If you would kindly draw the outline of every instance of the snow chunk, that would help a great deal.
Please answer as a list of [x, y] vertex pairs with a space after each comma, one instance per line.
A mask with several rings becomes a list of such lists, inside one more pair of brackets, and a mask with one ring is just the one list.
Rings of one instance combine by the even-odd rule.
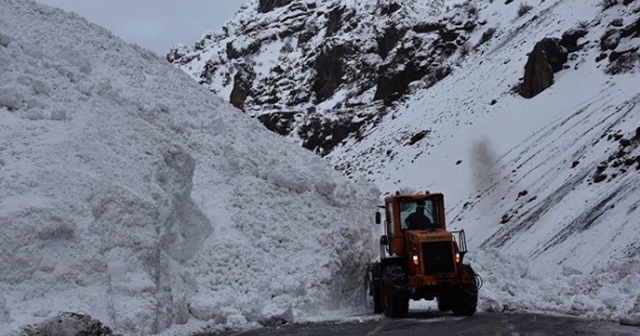
[[24, 95], [22, 92], [22, 90], [17, 87], [13, 86], [7, 87], [0, 87], [0, 107], [7, 107], [10, 111], [19, 109], [22, 105], [24, 101]]
[[0, 32], [0, 46], [6, 47], [14, 40], [9, 36], [7, 35], [2, 32]]

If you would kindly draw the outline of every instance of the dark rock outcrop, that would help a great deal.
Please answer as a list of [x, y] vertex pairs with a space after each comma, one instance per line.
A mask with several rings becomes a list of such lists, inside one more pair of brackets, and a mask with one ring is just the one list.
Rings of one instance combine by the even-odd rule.
[[600, 40], [600, 49], [603, 51], [616, 49], [620, 41], [621, 37], [621, 35], [620, 30], [616, 29], [608, 29], [603, 35]]
[[345, 9], [344, 7], [335, 7], [328, 15], [328, 19], [325, 37], [329, 37], [335, 34], [340, 29], [341, 25], [341, 18], [344, 13]]
[[554, 73], [560, 71], [568, 59], [568, 52], [560, 43], [560, 39], [554, 38], [544, 38], [535, 45], [531, 53], [525, 66], [525, 72], [524, 81], [520, 89], [520, 95], [526, 98], [532, 98], [553, 84], [554, 80]]
[[378, 49], [378, 53], [383, 60], [388, 56], [389, 52], [395, 48], [397, 44], [405, 34], [406, 32], [405, 30], [399, 29], [395, 26], [388, 26], [384, 31], [377, 39]]
[[234, 85], [229, 98], [232, 105], [237, 108], [243, 109], [245, 102], [251, 91], [251, 84], [255, 75], [252, 71], [252, 69], [247, 67], [242, 67], [237, 72], [234, 77]]
[[326, 155], [338, 144], [352, 133], [356, 133], [365, 122], [364, 120], [357, 122], [353, 122], [350, 120], [335, 120], [323, 119], [316, 117], [312, 117], [307, 120], [307, 122], [300, 127], [299, 132], [300, 137], [304, 139], [303, 147], [316, 152], [321, 155]]
[[[630, 72], [636, 68], [640, 57], [636, 51], [640, 48], [638, 45], [632, 46], [629, 45], [625, 48], [621, 50], [620, 43], [622, 39], [634, 39], [640, 37], [640, 16], [635, 21], [624, 27], [622, 20], [614, 20], [615, 24], [612, 23], [610, 26], [615, 27], [607, 30], [600, 39], [600, 47], [602, 51], [612, 50], [608, 56], [609, 63], [605, 69], [605, 73], [613, 75]], [[599, 58], [600, 61], [605, 58]]]
[[417, 24], [412, 27], [413, 28], [411, 29], [417, 33], [429, 33], [433, 32], [438, 31], [445, 28], [444, 24], [427, 22], [423, 22]]
[[343, 60], [353, 53], [353, 49], [347, 45], [338, 45], [333, 48], [324, 51], [317, 56], [315, 62], [316, 79], [311, 89], [316, 95], [318, 102], [320, 102], [332, 96], [335, 91], [342, 83], [342, 77], [344, 73], [344, 67]]
[[266, 13], [271, 11], [276, 8], [285, 6], [292, 2], [292, 0], [260, 0], [259, 2], [258, 11], [261, 13]]
[[401, 7], [398, 3], [394, 2], [389, 2], [391, 3], [383, 4], [382, 3], [381, 12], [384, 15], [389, 15], [399, 10]]
[[374, 100], [382, 100], [385, 105], [389, 105], [394, 101], [401, 97], [407, 90], [410, 83], [423, 77], [426, 73], [426, 69], [422, 69], [412, 62], [408, 62], [402, 69], [398, 70], [385, 71], [378, 79]]
[[587, 35], [588, 31], [584, 29], [572, 29], [563, 33], [561, 39], [560, 44], [568, 50], [568, 52], [572, 52], [576, 51], [580, 49], [580, 47], [577, 42], [579, 39]]
[[628, 37], [635, 38], [640, 37], [640, 17], [638, 17], [638, 19], [634, 22], [628, 25], [622, 29], [621, 33], [621, 37]]
[[293, 129], [293, 122], [297, 112], [275, 112], [271, 113], [265, 114], [258, 116], [258, 120], [265, 125], [265, 127], [271, 131], [284, 136], [290, 134]]

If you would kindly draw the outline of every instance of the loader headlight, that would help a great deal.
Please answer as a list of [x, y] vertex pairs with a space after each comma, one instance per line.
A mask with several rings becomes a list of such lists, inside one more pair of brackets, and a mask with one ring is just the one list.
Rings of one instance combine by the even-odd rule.
[[456, 253], [455, 257], [455, 261], [456, 263], [460, 263], [461, 262], [461, 258], [460, 253]]
[[418, 266], [419, 264], [419, 259], [418, 255], [416, 255], [414, 254], [412, 258], [413, 262], [414, 267], [415, 266]]

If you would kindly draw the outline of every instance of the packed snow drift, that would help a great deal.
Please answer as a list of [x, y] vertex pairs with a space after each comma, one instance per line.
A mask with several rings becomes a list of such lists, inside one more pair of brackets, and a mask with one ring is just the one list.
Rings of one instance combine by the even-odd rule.
[[261, 124], [232, 108], [157, 55], [123, 41], [105, 29], [92, 24], [77, 15], [23, 0], [0, 0], [0, 227], [0, 335], [16, 331], [23, 326], [49, 320], [64, 312], [90, 315], [117, 333], [137, 335], [196, 330], [211, 324], [213, 329], [294, 321], [300, 318], [362, 307], [364, 271], [372, 253], [370, 218], [379, 194], [373, 185], [351, 183], [316, 156], [264, 129]]

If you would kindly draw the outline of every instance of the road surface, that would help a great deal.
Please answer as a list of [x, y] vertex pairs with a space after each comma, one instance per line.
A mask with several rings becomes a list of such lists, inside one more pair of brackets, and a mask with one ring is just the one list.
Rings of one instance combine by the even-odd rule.
[[[435, 336], [439, 335], [498, 336], [537, 336], [554, 335], [635, 336], [640, 335], [640, 327], [626, 326], [610, 321], [598, 321], [581, 319], [567, 316], [557, 316], [523, 313], [514, 314], [498, 313], [479, 313], [470, 317], [458, 317], [448, 314], [431, 311], [416, 311], [410, 313], [408, 317], [401, 319], [391, 319], [380, 316], [372, 315], [350, 318], [344, 321], [284, 325], [277, 327], [271, 327], [239, 332], [229, 332], [217, 335], [234, 336], [287, 336], [292, 335], [299, 336], [384, 335], [403, 336], [424, 335]], [[216, 334], [200, 334], [195, 336], [212, 336]]]

